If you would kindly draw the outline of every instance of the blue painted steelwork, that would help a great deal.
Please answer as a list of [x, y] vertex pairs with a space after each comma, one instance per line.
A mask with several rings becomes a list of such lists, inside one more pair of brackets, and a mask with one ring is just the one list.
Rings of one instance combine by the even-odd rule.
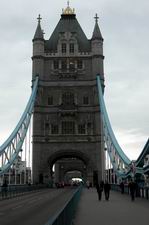
[[119, 145], [116, 139], [110, 123], [107, 112], [103, 97], [102, 87], [101, 84], [100, 77], [98, 74], [97, 79], [98, 93], [99, 99], [99, 103], [102, 116], [103, 127], [104, 131], [105, 141], [107, 146], [107, 150], [110, 157], [111, 162], [114, 170], [118, 176], [126, 176], [126, 173], [128, 176], [130, 169], [131, 171], [131, 162], [130, 160], [125, 154]]
[[108, 115], [105, 104], [103, 96], [102, 88], [101, 83], [102, 83], [102, 79], [100, 79], [100, 75], [98, 75], [97, 78], [98, 93], [100, 109], [101, 110], [103, 126], [104, 135], [108, 153], [114, 170], [117, 175], [117, 176], [122, 177], [135, 176], [135, 174], [140, 174], [144, 173], [143, 168], [143, 163], [140, 167], [140, 163], [142, 162], [144, 156], [148, 153], [149, 153], [149, 139], [147, 142], [144, 148], [137, 161], [130, 161], [130, 160], [125, 154], [118, 143], [116, 139], [109, 120]]
[[36, 97], [37, 90], [38, 84], [38, 76], [36, 76], [33, 85], [32, 93], [29, 100], [24, 112], [21, 118], [16, 127], [12, 133], [8, 138], [0, 147], [0, 175], [1, 175], [8, 171], [17, 157], [20, 151], [22, 151], [22, 147], [27, 131], [29, 126], [32, 113]]
[[136, 166], [141, 166], [141, 168], [144, 164], [144, 159], [147, 154], [149, 154], [149, 139], [148, 139], [143, 149], [143, 150], [140, 155], [136, 161]]

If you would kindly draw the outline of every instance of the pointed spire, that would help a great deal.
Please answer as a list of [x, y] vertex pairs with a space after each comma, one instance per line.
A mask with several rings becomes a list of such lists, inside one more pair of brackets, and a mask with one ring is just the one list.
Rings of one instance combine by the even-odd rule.
[[96, 14], [94, 18], [95, 18], [95, 25], [92, 37], [92, 40], [99, 39], [97, 40], [102, 40], [103, 42], [103, 36], [102, 38], [101, 32], [99, 28], [98, 21], [99, 18], [97, 14]]
[[44, 37], [43, 35], [44, 35], [42, 28], [41, 30], [40, 20], [41, 22], [42, 18], [40, 17], [40, 13], [37, 19], [38, 20], [38, 24], [37, 27], [33, 40], [40, 39], [42, 39], [43, 41]]

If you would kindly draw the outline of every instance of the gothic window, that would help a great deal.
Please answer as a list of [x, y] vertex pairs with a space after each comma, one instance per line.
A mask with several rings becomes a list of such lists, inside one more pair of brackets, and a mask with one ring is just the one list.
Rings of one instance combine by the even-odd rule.
[[58, 125], [56, 124], [51, 124], [51, 134], [58, 134], [59, 132]]
[[83, 64], [82, 60], [78, 60], [77, 63], [77, 67], [78, 69], [82, 69], [83, 68]]
[[88, 105], [89, 104], [89, 100], [88, 96], [84, 96], [83, 99], [83, 103], [84, 105]]
[[69, 46], [69, 51], [70, 53], [74, 53], [74, 43], [70, 43]]
[[67, 48], [66, 43], [62, 43], [61, 48], [62, 53], [66, 53], [66, 46]]
[[58, 60], [54, 60], [53, 65], [54, 69], [59, 69], [59, 61]]
[[85, 124], [79, 124], [78, 127], [78, 134], [86, 134], [86, 129]]
[[61, 62], [61, 66], [62, 70], [66, 70], [67, 68], [67, 60], [62, 60]]
[[49, 96], [48, 99], [48, 105], [53, 105], [53, 96]]
[[62, 99], [62, 104], [65, 105], [73, 105], [74, 103], [74, 94], [70, 92], [65, 92], [64, 94], [63, 92]]
[[72, 59], [70, 59], [69, 63], [69, 67], [70, 71], [75, 69], [75, 61]]
[[75, 134], [75, 122], [73, 121], [62, 121], [62, 134]]
[[49, 122], [47, 120], [44, 125], [45, 125], [44, 132], [44, 133], [46, 137], [49, 133]]
[[49, 123], [47, 121], [45, 124], [45, 130], [49, 129]]

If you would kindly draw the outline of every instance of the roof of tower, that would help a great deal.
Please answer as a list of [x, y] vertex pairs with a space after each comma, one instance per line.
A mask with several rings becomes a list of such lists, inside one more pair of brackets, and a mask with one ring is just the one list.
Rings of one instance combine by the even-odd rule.
[[50, 51], [56, 51], [59, 37], [59, 33], [60, 34], [67, 32], [70, 32], [74, 34], [78, 42], [79, 50], [83, 52], [89, 52], [90, 50], [90, 42], [87, 38], [81, 27], [76, 18], [76, 15], [74, 14], [74, 10], [73, 10], [69, 7], [67, 7], [63, 12], [61, 16], [61, 18], [58, 23], [49, 40], [47, 41], [46, 42], [46, 49]]
[[44, 39], [43, 32], [43, 30], [41, 29], [40, 20], [43, 18], [40, 17], [40, 13], [39, 16], [37, 19], [38, 19], [38, 23], [37, 27], [33, 40], [42, 39]]
[[92, 37], [92, 40], [98, 39], [99, 40], [103, 40], [103, 38], [99, 27], [98, 22], [99, 16], [98, 18], [97, 13], [95, 17], [94, 16], [95, 20], [95, 25]]

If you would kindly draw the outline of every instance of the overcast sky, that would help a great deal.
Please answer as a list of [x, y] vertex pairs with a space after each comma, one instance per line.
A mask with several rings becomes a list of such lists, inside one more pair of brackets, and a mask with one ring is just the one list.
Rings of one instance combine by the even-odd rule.
[[[124, 151], [130, 159], [136, 159], [142, 150], [149, 136], [149, 1], [145, 0], [93, 0], [91, 1], [71, 0], [69, 5], [75, 8], [78, 21], [89, 39], [91, 38], [94, 26], [94, 17], [96, 12], [100, 16], [99, 24], [104, 40], [105, 70], [105, 100], [112, 127], [116, 135], [118, 141]], [[42, 18], [42, 27], [45, 33], [45, 39], [48, 39], [59, 20], [62, 8], [66, 7], [66, 0], [17, 0], [9, 1], [0, 0], [0, 97], [0, 145], [7, 138], [14, 128], [23, 112], [31, 92], [32, 63], [31, 59], [32, 53], [32, 40], [37, 24], [37, 17], [40, 12]]]

